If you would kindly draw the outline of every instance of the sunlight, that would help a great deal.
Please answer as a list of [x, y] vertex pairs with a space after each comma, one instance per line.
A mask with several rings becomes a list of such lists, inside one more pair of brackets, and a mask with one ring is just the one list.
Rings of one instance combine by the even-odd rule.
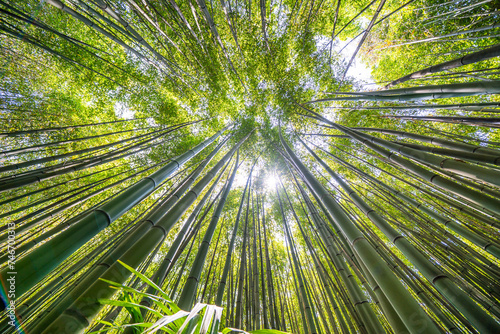
[[[371, 74], [371, 69], [361, 60], [361, 56], [358, 54], [355, 58], [353, 63], [351, 67], [348, 72], [348, 75], [360, 81], [365, 84], [373, 84], [374, 80]], [[338, 40], [340, 43], [334, 45], [334, 50], [341, 53], [344, 58], [348, 60], [353, 54], [357, 46], [358, 42], [356, 40], [351, 43], [351, 38], [348, 38], [344, 40]], [[349, 41], [350, 43], [344, 50], [343, 48]], [[371, 89], [374, 88], [370, 85]]]
[[278, 183], [278, 179], [273, 172], [272, 174], [268, 174], [264, 179], [264, 184], [263, 182], [264, 188], [268, 191], [274, 191], [277, 183]]
[[125, 104], [120, 102], [116, 102], [114, 106], [115, 115], [119, 118], [126, 119], [133, 119], [134, 117], [134, 111], [129, 109]]
[[246, 173], [237, 172], [235, 176], [235, 178], [233, 182], [233, 187], [237, 188], [240, 187], [244, 187], [246, 183], [248, 176]]

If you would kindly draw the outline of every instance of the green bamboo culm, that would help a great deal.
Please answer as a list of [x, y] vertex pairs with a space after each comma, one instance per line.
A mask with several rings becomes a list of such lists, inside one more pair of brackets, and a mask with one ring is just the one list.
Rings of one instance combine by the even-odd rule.
[[[190, 150], [179, 156], [172, 159], [172, 161], [149, 176], [142, 179], [112, 199], [93, 210], [77, 218], [70, 227], [25, 256], [19, 259], [16, 264], [17, 275], [16, 286], [16, 293], [20, 296], [31, 288], [69, 256], [99, 232], [104, 229], [157, 188], [161, 183], [181, 166], [218, 138], [228, 127], [226, 127]], [[3, 283], [5, 278], [9, 276], [7, 267], [0, 272]], [[8, 303], [2, 295], [1, 311], [5, 308]]]
[[491, 117], [457, 116], [425, 116], [403, 115], [382, 115], [381, 118], [398, 119], [404, 120], [421, 121], [425, 121], [441, 123], [464, 124], [472, 126], [476, 126], [494, 128], [500, 128], [500, 117]]
[[375, 183], [381, 186], [390, 193], [407, 203], [414, 208], [423, 212], [432, 218], [437, 222], [450, 229], [464, 238], [475, 244], [497, 258], [500, 258], [500, 249], [484, 237], [466, 228], [461, 224], [452, 218], [448, 218], [433, 211], [428, 208], [424, 204], [420, 203], [398, 191], [397, 191], [389, 186], [366, 173], [362, 172], [357, 168], [327, 151], [322, 149], [327, 155], [340, 162], [352, 170]]
[[102, 138], [122, 133], [133, 132], [145, 130], [149, 130], [153, 128], [153, 126], [148, 126], [150, 127], [136, 128], [128, 130], [115, 131], [102, 134], [71, 139], [63, 140], [41, 144], [34, 145], [32, 146], [15, 149], [8, 150], [0, 152], [0, 157], [5, 157], [18, 155], [36, 151], [40, 149], [60, 145], [82, 141], [97, 138]]
[[[124, 182], [129, 179], [136, 177], [148, 171], [171, 161], [170, 159], [144, 169], [139, 172], [130, 175], [120, 180], [105, 186], [79, 198], [77, 198], [72, 201], [46, 213], [24, 224], [16, 229], [16, 235], [26, 231], [27, 231], [33, 227], [38, 225], [58, 214], [58, 213], [73, 207], [95, 196]], [[18, 253], [20, 254], [23, 248], [29, 248], [39, 243], [40, 241], [52, 236], [56, 233], [59, 232], [72, 223], [68, 224], [61, 224], [38, 237], [30, 243], [26, 243], [21, 247], [19, 248]], [[39, 212], [43, 212], [47, 209], [59, 204], [59, 201], [46, 206], [13, 222], [17, 225], [25, 220], [34, 216]], [[5, 236], [0, 237], [0, 242], [3, 242]], [[126, 172], [123, 172], [115, 175], [119, 175]], [[73, 195], [69, 198], [75, 197]], [[4, 261], [0, 261], [1, 264]]]
[[[299, 221], [294, 211], [294, 216], [296, 217], [297, 223], [308, 248], [311, 253], [312, 258], [322, 284], [323, 284], [327, 297], [333, 308], [340, 326], [342, 333], [349, 333], [349, 332], [342, 316], [339, 311], [339, 308], [332, 293], [330, 284], [328, 280], [325, 276], [322, 266], [320, 266], [317, 256], [310, 239], [304, 229], [299, 222]], [[330, 315], [331, 311], [327, 307], [327, 310], [331, 319], [331, 323], [334, 324], [333, 315]], [[304, 213], [306, 211], [301, 202]], [[289, 202], [291, 204], [290, 199]]]
[[187, 280], [179, 298], [178, 306], [182, 309], [189, 310], [192, 308], [196, 295], [198, 283], [206, 258], [213, 235], [217, 227], [218, 221], [223, 209], [230, 191], [238, 168], [239, 160], [239, 153], [237, 153], [236, 161], [230, 178], [221, 196], [218, 204], [213, 214], [197, 253]]
[[391, 87], [407, 81], [409, 80], [421, 78], [434, 73], [445, 71], [455, 68], [475, 63], [481, 61], [500, 56], [500, 44], [495, 45], [495, 46], [476, 52], [466, 55], [460, 58], [455, 59], [435, 65], [429, 67], [412, 73], [402, 77], [393, 81], [389, 84], [385, 86], [385, 90]]
[[331, 98], [327, 98], [306, 102], [309, 103], [315, 103], [333, 101], [406, 101], [430, 99], [436, 99], [456, 97], [470, 96], [490, 94], [496, 94], [500, 93], [500, 81], [477, 82], [435, 85], [407, 88], [385, 90], [366, 92], [344, 92], [328, 93], [326, 94], [347, 95], [355, 95], [355, 96]]
[[[142, 171], [131, 175], [122, 180], [113, 183], [95, 191], [94, 191], [87, 195], [76, 199], [51, 211], [32, 220], [16, 229], [16, 233], [21, 233], [41, 224], [47, 220], [57, 215], [57, 214], [75, 206], [115, 186], [121, 184], [125, 181], [133, 177], [140, 175], [148, 170], [158, 166], [153, 166]], [[51, 237], [65, 229], [69, 226], [71, 226], [72, 221], [65, 222], [58, 225], [37, 237], [17, 247], [17, 254], [21, 254], [25, 251], [35, 247], [41, 242]], [[5, 256], [0, 258], [0, 263], [7, 261]], [[23, 220], [17, 220], [12, 223], [18, 223]], [[48, 205], [46, 208], [52, 207], [54, 205]], [[3, 241], [3, 236], [0, 240]]]
[[415, 140], [455, 150], [462, 151], [468, 153], [489, 155], [495, 157], [495, 159], [489, 163], [497, 164], [500, 159], [500, 151], [492, 148], [484, 147], [463, 142], [454, 141], [437, 137], [419, 134], [412, 133], [404, 131], [393, 130], [389, 129], [371, 128], [352, 128], [356, 130], [368, 132], [374, 132], [393, 135]]
[[94, 266], [85, 272], [85, 276], [72, 290], [66, 297], [59, 299], [57, 305], [50, 312], [37, 321], [36, 328], [45, 328], [53, 321], [76, 299], [111, 266], [115, 263], [128, 248], [147, 233], [152, 227], [156, 225], [163, 216], [168, 213], [170, 209], [188, 189], [188, 188], [201, 173], [206, 166], [225, 144], [229, 137], [222, 140], [220, 144], [216, 146], [191, 174], [187, 176], [183, 183], [176, 188], [171, 195], [167, 197], [150, 210], [150, 212], [140, 221], [135, 224], [131, 232], [122, 240], [117, 243], [112, 251], [105, 258], [101, 260]]
[[[354, 275], [349, 275], [346, 263], [344, 257], [333, 240], [334, 236], [330, 231], [322, 217], [321, 217], [302, 187], [297, 181], [294, 175], [295, 182], [305, 202], [311, 217], [316, 226], [320, 236], [323, 241], [330, 259], [328, 264], [333, 266], [339, 274], [347, 289], [347, 292], [354, 307], [359, 313], [359, 326], [364, 328], [368, 333], [382, 333], [383, 329], [368, 301], [360, 287]], [[329, 221], [335, 228], [338, 233], [338, 237], [343, 245], [350, 249], [347, 245], [347, 241], [337, 225], [325, 207], [312, 189], [311, 191]]]
[[[421, 144], [404, 142], [397, 140], [391, 141], [396, 144], [406, 146], [413, 149], [446, 156], [462, 160], [479, 165], [488, 166], [484, 164], [500, 165], [500, 152], [497, 152], [493, 149], [489, 149], [490, 154], [481, 153], [481, 147], [464, 143], [456, 143], [455, 148], [446, 148], [427, 146]], [[440, 145], [444, 144], [448, 146], [454, 146], [449, 144], [455, 144], [455, 142], [448, 140], [437, 139], [433, 137], [408, 133], [402, 135], [403, 137], [415, 139], [418, 138], [426, 142], [433, 143]], [[334, 135], [314, 133], [309, 135], [343, 138], [349, 138], [347, 135]], [[394, 134], [401, 131], [395, 131], [387, 130], [388, 133]], [[386, 133], [386, 130], [381, 130], [382, 133]]]
[[[482, 309], [459, 287], [448, 277], [431, 263], [426, 257], [410, 244], [406, 238], [393, 228], [374, 210], [340, 177], [320, 158], [302, 141], [301, 141], [304, 146], [329, 174], [344, 190], [351, 198], [355, 204], [394, 244], [428, 280], [431, 283], [460, 311], [464, 314], [467, 318], [476, 328], [482, 332], [491, 332], [500, 331], [500, 325]], [[490, 244], [491, 248], [496, 247]]]
[[[174, 257], [180, 249], [181, 244], [184, 240], [186, 233], [201, 211], [207, 201], [212, 194], [217, 185], [222, 173], [220, 173], [218, 177], [204, 196], [196, 206], [186, 221], [173, 242], [161, 264], [155, 272], [151, 280], [159, 286], [161, 286], [166, 276], [171, 268]], [[140, 304], [149, 307], [151, 304], [151, 299], [146, 296], [141, 300]], [[145, 293], [151, 294], [155, 294], [156, 292], [154, 288], [149, 285]], [[140, 309], [144, 317], [146, 311], [145, 309]], [[211, 205], [206, 209], [205, 213], [209, 212]], [[202, 220], [204, 216], [202, 215]]]
[[416, 301], [403, 286], [382, 259], [377, 255], [375, 250], [362, 234], [350, 220], [333, 198], [323, 187], [302, 163], [286, 143], [282, 137], [280, 137], [282, 145], [300, 173], [304, 176], [305, 180], [316, 193], [327, 209], [337, 222], [346, 238], [347, 238], [358, 255], [375, 279], [384, 293], [391, 303], [403, 322], [411, 333], [441, 333], [438, 328]]
[[[151, 138], [148, 139], [144, 142], [151, 141], [164, 135], [170, 132], [181, 127], [183, 125], [179, 125], [163, 129], [157, 130], [151, 133], [147, 133], [106, 144], [88, 148], [83, 149], [76, 151], [66, 153], [28, 161], [20, 163], [12, 164], [6, 166], [0, 167], [0, 173], [8, 171], [11, 171], [45, 163], [87, 153], [104, 149], [119, 145], [131, 141], [136, 140], [147, 137], [151, 136]], [[157, 136], [152, 136], [154, 133]]]
[[281, 198], [278, 187], [278, 184], [276, 184], [276, 192], [278, 197], [278, 201], [283, 222], [285, 229], [285, 234], [288, 244], [290, 248], [290, 252], [292, 256], [292, 262], [295, 268], [298, 284], [299, 290], [299, 294], [302, 298], [302, 304], [307, 321], [303, 323], [304, 328], [304, 332], [308, 332], [312, 334], [321, 333], [317, 329], [315, 323], [313, 314], [310, 303], [308, 299], [307, 294], [304, 277], [300, 269], [300, 264], [296, 252], [295, 248], [293, 246], [289, 224], [287, 221]]
[[421, 166], [410, 160], [405, 159], [393, 153], [400, 152], [411, 158], [434, 165], [446, 170], [446, 164], [451, 167], [448, 169], [453, 172], [459, 172], [465, 176], [472, 176], [482, 179], [486, 178], [496, 184], [500, 181], [493, 176], [499, 173], [491, 168], [486, 175], [477, 175], [472, 172], [477, 166], [470, 165], [449, 159], [443, 159], [424, 152], [416, 152], [404, 147], [400, 150], [397, 144], [391, 143], [382, 139], [367, 135], [355, 130], [341, 126], [323, 117], [311, 110], [301, 107], [313, 115], [312, 118], [322, 121], [345, 133], [355, 140], [360, 142], [372, 149], [386, 158], [395, 162], [400, 166], [418, 176], [444, 189], [496, 214], [500, 214], [500, 201], [497, 199], [474, 190], [445, 178]]
[[471, 103], [443, 104], [417, 104], [382, 106], [371, 107], [367, 106], [346, 107], [344, 106], [333, 106], [328, 108], [337, 109], [345, 109], [368, 110], [407, 110], [416, 109], [420, 110], [435, 109], [461, 110], [470, 111], [483, 112], [481, 111], [490, 112], [500, 112], [500, 109], [490, 108], [486, 107], [500, 107], [500, 103], [494, 102], [485, 102], [483, 103]]
[[[219, 180], [223, 176], [225, 168], [224, 168], [223, 172], [219, 174], [209, 189], [196, 206], [185, 222], [178, 234], [172, 243], [166, 255], [159, 266], [155, 271], [150, 280], [158, 286], [162, 286], [164, 280], [175, 263], [179, 251], [182, 252], [183, 248], [181, 244], [189, 240], [189, 236], [185, 238], [187, 232], [189, 228], [193, 228], [192, 224], [198, 216], [207, 201], [213, 194], [214, 190], [218, 184]], [[152, 298], [149, 297], [158, 293], [158, 292], [153, 286], [148, 285], [145, 296], [141, 299], [140, 304], [149, 308], [153, 302]], [[205, 210], [205, 211], [198, 220], [203, 221], [214, 203], [214, 201], [212, 201]], [[130, 334], [135, 333], [136, 329], [132, 326], [125, 328], [124, 334]], [[148, 312], [147, 308], [140, 308], [141, 315], [145, 318]], [[216, 199], [220, 194], [222, 190], [216, 195]]]
[[[186, 211], [195, 201], [203, 190], [219, 171], [224, 166], [234, 153], [247, 139], [254, 132], [252, 131], [231, 148], [204, 177], [172, 207], [169, 212], [165, 215], [145, 234], [141, 238], [131, 245], [128, 245], [128, 249], [120, 257], [120, 261], [135, 269], [165, 237], [171, 229], [179, 220]], [[39, 328], [40, 332], [44, 334], [55, 333], [66, 333], [70, 334], [77, 333], [82, 333], [102, 307], [98, 299], [111, 297], [116, 291], [109, 286], [104, 280], [123, 283], [130, 276], [130, 272], [120, 264], [115, 262], [100, 276], [103, 280], [99, 280], [90, 285], [82, 295], [77, 299], [54, 321], [47, 328]]]
[[231, 239], [229, 244], [225, 262], [221, 278], [220, 279], [215, 302], [216, 305], [221, 306], [224, 294], [225, 287], [228, 274], [231, 267], [231, 260], [234, 249], [235, 242], [240, 219], [243, 208], [244, 203], [245, 195], [249, 186], [255, 164], [258, 161], [256, 160], [251, 169], [245, 185], [236, 217], [235, 222], [231, 236]]
[[[247, 239], [248, 224], [250, 208], [250, 195], [248, 195], [247, 200], [245, 218], [245, 224], [243, 234], [243, 239], [241, 247], [241, 253], [239, 261], [239, 270], [237, 279], [237, 283], [236, 302], [234, 314], [234, 326], [239, 328], [243, 322], [243, 304], [242, 306], [243, 293], [244, 279], [245, 281], [247, 251], [246, 250], [248, 237]], [[252, 185], [252, 181], [250, 178], [249, 189], [251, 189]]]
[[[133, 118], [131, 119], [123, 119], [111, 121], [95, 123], [87, 124], [80, 124], [58, 127], [54, 127], [38, 129], [24, 130], [5, 132], [0, 133], [0, 138], [9, 137], [17, 137], [26, 135], [30, 134], [43, 133], [53, 132], [58, 131], [72, 129], [70, 130], [88, 127], [94, 127], [102, 125], [113, 124], [118, 123], [133, 122], [138, 120], [142, 118]], [[2, 4], [5, 4], [5, 2], [1, 1]]]
[[[9, 177], [5, 178], [0, 186], [0, 192], [11, 190], [31, 184], [36, 183], [66, 174], [82, 170], [126, 157], [150, 147], [157, 145], [155, 144], [144, 145], [164, 136], [166, 134], [196, 122], [191, 123], [186, 123], [176, 126], [170, 127], [168, 131], [162, 132], [152, 137], [136, 143], [132, 143], [116, 150], [93, 157], [81, 159], [75, 159], [71, 161], [67, 161], [54, 165], [46, 167], [41, 167], [18, 175], [16, 174]], [[36, 164], [56, 160], [57, 156], [30, 161]], [[169, 138], [161, 139], [166, 142]], [[65, 156], [63, 153], [59, 158]], [[78, 154], [82, 153], [83, 149]]]

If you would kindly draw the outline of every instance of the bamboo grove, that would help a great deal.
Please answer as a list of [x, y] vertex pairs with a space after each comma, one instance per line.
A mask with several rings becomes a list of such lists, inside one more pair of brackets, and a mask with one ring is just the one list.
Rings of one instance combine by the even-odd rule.
[[1, 96], [0, 105], [0, 224], [1, 333], [10, 333], [220, 333], [244, 331], [255, 333], [500, 333], [500, 117], [500, 83], [498, 1], [444, 0], [375, 1], [309, 0], [124, 0], [36, 0], [0, 1]]

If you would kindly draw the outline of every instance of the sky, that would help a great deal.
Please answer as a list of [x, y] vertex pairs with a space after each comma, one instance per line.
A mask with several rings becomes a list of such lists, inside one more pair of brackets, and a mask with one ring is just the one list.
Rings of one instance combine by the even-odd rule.
[[[371, 75], [371, 69], [367, 65], [362, 62], [358, 53], [353, 62], [346, 75], [367, 83], [375, 83]], [[343, 58], [347, 61], [349, 61], [356, 49], [358, 42], [361, 38], [361, 36], [356, 40], [352, 42], [344, 49], [340, 52]], [[346, 44], [353, 39], [348, 39], [344, 41], [337, 39], [333, 49], [338, 53]], [[370, 85], [370, 90], [374, 89], [374, 85]]]

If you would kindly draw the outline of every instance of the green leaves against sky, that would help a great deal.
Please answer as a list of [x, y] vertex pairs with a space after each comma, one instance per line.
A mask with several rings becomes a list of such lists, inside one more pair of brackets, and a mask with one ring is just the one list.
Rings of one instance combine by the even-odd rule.
[[[0, 160], [0, 218], [16, 225], [19, 273], [29, 273], [19, 281], [20, 300], [31, 306], [18, 311], [18, 321], [35, 334], [70, 322], [83, 331], [93, 326], [126, 327], [132, 320], [116, 306], [128, 308], [134, 321], [153, 321], [179, 311], [173, 303], [167, 311], [168, 297], [188, 309], [197, 302], [213, 303], [219, 283], [225, 312], [220, 316], [211, 305], [203, 312], [208, 319], [254, 331], [264, 327], [299, 333], [418, 332], [418, 325], [407, 313], [421, 314], [428, 331], [486, 332], [498, 327], [499, 219], [499, 72], [498, 1], [394, 0], [36, 0], [0, 1]], [[117, 259], [163, 288], [162, 301], [154, 299], [154, 313], [136, 305], [145, 295], [139, 280], [123, 269]], [[7, 224], [0, 226], [1, 250], [7, 250]], [[117, 300], [109, 281], [129, 292]], [[413, 78], [390, 83], [416, 72]], [[74, 295], [66, 293], [74, 285]]]

